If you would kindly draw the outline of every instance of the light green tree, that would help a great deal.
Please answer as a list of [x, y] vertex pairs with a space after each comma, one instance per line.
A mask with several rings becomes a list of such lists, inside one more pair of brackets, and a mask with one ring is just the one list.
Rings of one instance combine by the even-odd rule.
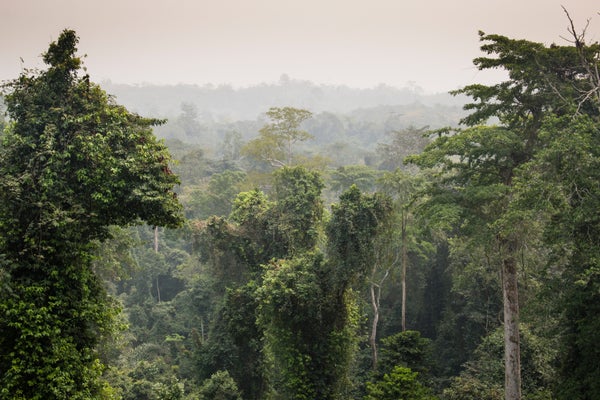
[[313, 137], [309, 133], [301, 129], [301, 124], [312, 116], [311, 111], [289, 107], [282, 108], [274, 107], [269, 109], [265, 114], [272, 121], [259, 130], [259, 136], [246, 144], [242, 149], [242, 153], [269, 163], [272, 167], [292, 166], [294, 163], [294, 145], [298, 142], [305, 141]]

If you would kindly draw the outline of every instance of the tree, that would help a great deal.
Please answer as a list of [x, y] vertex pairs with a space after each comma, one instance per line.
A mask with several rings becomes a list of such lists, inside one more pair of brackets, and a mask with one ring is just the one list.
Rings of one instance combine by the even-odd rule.
[[273, 261], [267, 268], [262, 284], [257, 293], [260, 303], [258, 310], [258, 319], [265, 332], [265, 352], [270, 363], [268, 369], [273, 392], [280, 395], [276, 398], [313, 399], [338, 399], [349, 387], [349, 375], [352, 356], [357, 340], [358, 313], [351, 294], [339, 286], [340, 283], [331, 277], [331, 265], [324, 260], [322, 253], [307, 253], [289, 260]]
[[[461, 121], [468, 129], [440, 132], [435, 142], [427, 148], [422, 156], [412, 158], [422, 166], [436, 167], [443, 171], [443, 180], [433, 191], [434, 203], [455, 207], [462, 226], [472, 234], [478, 231], [479, 238], [486, 238], [489, 254], [495, 254], [502, 271], [505, 339], [505, 395], [507, 399], [521, 399], [519, 341], [518, 252], [526, 248], [528, 226], [522, 222], [532, 216], [514, 202], [517, 189], [514, 184], [518, 176], [525, 173], [525, 167], [546, 144], [540, 137], [540, 131], [549, 115], [559, 116], [572, 115], [585, 108], [597, 113], [597, 107], [591, 107], [589, 98], [582, 98], [582, 103], [574, 101], [583, 92], [589, 91], [589, 80], [583, 78], [587, 70], [581, 64], [581, 54], [590, 64], [597, 52], [593, 47], [580, 52], [576, 46], [549, 46], [524, 40], [515, 40], [499, 35], [487, 35], [480, 31], [481, 50], [491, 56], [478, 58], [473, 61], [479, 69], [502, 68], [508, 72], [509, 80], [492, 86], [470, 85], [454, 93], [470, 95], [475, 100], [464, 108], [473, 112]], [[478, 126], [493, 117], [498, 119], [499, 127]]]
[[[444, 397], [453, 400], [499, 400], [503, 398], [502, 381], [504, 370], [502, 361], [503, 347], [503, 335], [502, 328], [498, 328], [485, 337], [474, 352], [474, 356], [465, 364], [463, 370], [458, 377], [453, 378], [451, 385], [444, 390]], [[551, 384], [556, 378], [552, 366], [556, 350], [549, 340], [537, 337], [524, 323], [521, 328], [523, 373], [523, 390], [526, 398], [543, 399], [553, 398], [550, 391]]]
[[431, 395], [430, 390], [422, 385], [417, 378], [419, 374], [406, 367], [396, 366], [390, 373], [386, 373], [380, 381], [367, 383], [367, 395], [364, 400], [395, 400], [399, 399], [410, 400], [435, 400], [435, 397]]
[[566, 113], [554, 113], [544, 120], [541, 133], [545, 146], [526, 167], [530, 176], [529, 183], [524, 179], [519, 182], [525, 205], [542, 212], [546, 219], [545, 241], [551, 249], [548, 265], [549, 275], [545, 283], [554, 290], [547, 292], [546, 301], [551, 304], [556, 315], [561, 315], [558, 327], [561, 331], [559, 353], [559, 375], [555, 389], [556, 398], [565, 399], [576, 398], [585, 399], [598, 397], [600, 393], [600, 375], [597, 368], [592, 367], [600, 355], [595, 344], [598, 340], [600, 307], [598, 307], [600, 282], [598, 244], [600, 240], [600, 225], [597, 211], [599, 204], [598, 174], [600, 162], [600, 134], [600, 42], [586, 43], [586, 27], [578, 33], [573, 21], [565, 9], [570, 24], [569, 29], [571, 46], [559, 47], [554, 51], [563, 58], [557, 60], [563, 67], [563, 79], [552, 81], [553, 92], [568, 108]]
[[387, 196], [377, 193], [371, 195], [362, 193], [354, 184], [349, 189], [342, 193], [339, 203], [332, 206], [332, 216], [326, 229], [328, 240], [328, 255], [335, 265], [334, 278], [339, 284], [340, 289], [344, 290], [357, 284], [369, 274], [375, 258], [375, 248], [374, 244], [378, 233], [391, 211], [391, 202]]
[[[341, 195], [339, 204], [332, 206], [332, 217], [327, 227], [329, 256], [333, 267], [331, 272], [340, 294], [351, 288], [356, 287], [370, 274], [370, 288], [371, 302], [373, 309], [373, 318], [370, 339], [373, 369], [377, 368], [377, 330], [379, 315], [379, 302], [382, 284], [387, 277], [390, 265], [381, 265], [390, 263], [383, 262], [378, 246], [387, 236], [392, 209], [390, 198], [380, 193], [370, 195], [361, 193], [355, 184]], [[376, 272], [382, 269], [386, 270], [378, 282], [375, 281]]]
[[425, 250], [431, 250], [430, 244], [425, 242], [416, 243], [414, 228], [413, 228], [415, 216], [414, 210], [417, 205], [417, 198], [424, 186], [424, 176], [417, 174], [407, 174], [398, 169], [396, 171], [385, 173], [379, 181], [379, 184], [384, 192], [388, 194], [394, 201], [395, 214], [397, 215], [400, 225], [400, 253], [402, 300], [402, 306], [401, 315], [402, 331], [406, 331], [406, 319], [407, 287], [406, 282], [409, 259], [409, 251], [416, 252], [423, 254]]
[[405, 331], [386, 337], [381, 340], [382, 345], [381, 358], [381, 372], [386, 373], [391, 372], [395, 366], [401, 366], [409, 368], [413, 371], [418, 372], [422, 377], [429, 373], [430, 366], [430, 340], [422, 337], [418, 331], [410, 331]]
[[452, 136], [442, 136], [426, 149], [419, 159], [422, 166], [442, 166], [444, 173], [439, 184], [431, 193], [433, 197], [429, 202], [429, 207], [457, 207], [457, 224], [462, 225], [462, 233], [471, 239], [473, 246], [483, 246], [502, 271], [502, 284], [504, 296], [504, 320], [506, 332], [507, 359], [507, 381], [513, 386], [507, 392], [507, 399], [520, 399], [520, 377], [518, 319], [519, 313], [517, 283], [517, 251], [523, 248], [525, 226], [517, 223], [508, 227], [504, 219], [510, 217], [509, 206], [511, 195], [512, 166], [515, 161], [512, 155], [519, 150], [520, 144], [518, 137], [509, 130], [493, 127], [473, 127]]
[[246, 174], [240, 171], [226, 170], [221, 173], [216, 173], [211, 176], [208, 185], [194, 188], [186, 194], [187, 200], [182, 197], [182, 202], [186, 210], [186, 217], [192, 219], [205, 219], [211, 216], [227, 216], [231, 211], [232, 201], [239, 191], [241, 184], [246, 178]]
[[4, 86], [7, 109], [11, 122], [0, 151], [0, 169], [2, 176], [0, 200], [0, 250], [7, 288], [0, 299], [0, 311], [4, 317], [0, 322], [0, 398], [65, 399], [94, 398], [102, 389], [97, 379], [103, 368], [94, 349], [101, 339], [114, 329], [113, 318], [118, 309], [107, 296], [91, 265], [95, 241], [108, 238], [110, 225], [125, 225], [145, 221], [151, 225], [176, 227], [182, 222], [181, 207], [173, 191], [178, 179], [169, 169], [170, 156], [165, 146], [153, 136], [151, 128], [161, 121], [136, 116], [118, 105], [86, 76], [78, 76], [82, 61], [75, 55], [78, 38], [74, 31], [64, 30], [43, 56], [48, 70], [37, 72], [26, 70], [17, 78]]
[[219, 152], [223, 160], [232, 162], [236, 162], [240, 157], [240, 152], [243, 144], [241, 132], [234, 130], [225, 132], [223, 139], [219, 147]]
[[298, 142], [307, 140], [313, 137], [307, 132], [300, 129], [302, 122], [308, 119], [312, 116], [311, 112], [306, 110], [289, 107], [280, 108], [272, 106], [266, 114], [272, 122], [268, 123], [259, 130], [259, 137], [249, 142], [243, 147], [242, 152], [243, 153], [267, 162], [274, 167], [293, 166], [293, 145]]
[[0, 94], [0, 140], [4, 134], [4, 130], [6, 126], [5, 116], [5, 112], [4, 101], [3, 97]]
[[368, 192], [373, 191], [376, 184], [376, 180], [380, 172], [366, 165], [349, 165], [347, 166], [342, 166], [331, 172], [330, 185], [332, 190], [338, 194], [347, 189], [354, 184], [362, 191]]
[[[198, 247], [215, 279], [215, 292], [223, 294], [222, 303], [216, 307], [207, 343], [200, 348], [199, 355], [204, 376], [218, 369], [227, 369], [247, 398], [262, 398], [267, 387], [265, 378], [269, 376], [274, 379], [288, 373], [287, 367], [269, 368], [268, 361], [265, 357], [267, 346], [285, 342], [285, 338], [265, 337], [265, 329], [280, 329], [285, 332], [292, 319], [281, 309], [272, 310], [268, 304], [263, 304], [263, 299], [278, 295], [265, 281], [270, 275], [271, 266], [285, 263], [315, 249], [321, 228], [323, 207], [320, 196], [323, 185], [320, 175], [301, 166], [293, 167], [284, 167], [274, 172], [271, 200], [260, 190], [239, 193], [233, 203], [232, 211], [228, 219], [214, 217], [205, 222], [198, 222]], [[272, 352], [274, 358], [285, 357], [288, 346], [307, 348], [329, 343], [330, 338], [312, 343], [299, 340]], [[312, 329], [314, 335], [320, 329], [327, 330], [328, 322], [320, 328], [304, 308], [299, 307], [293, 320], [304, 319], [306, 329]], [[295, 393], [294, 383], [282, 384], [278, 381], [270, 383], [273, 387]], [[306, 385], [316, 385], [322, 370], [318, 367]], [[333, 377], [339, 376], [336, 367], [345, 371], [343, 362], [337, 366], [327, 365]], [[327, 301], [318, 290], [310, 300], [318, 303]], [[321, 366], [335, 351], [324, 352], [324, 360], [315, 361]], [[282, 294], [293, 298], [295, 294], [293, 290]], [[333, 313], [334, 318], [342, 318], [345, 314]], [[297, 371], [298, 365], [290, 365], [289, 370]], [[335, 382], [333, 378], [326, 378], [327, 382]], [[321, 393], [327, 393], [321, 384]], [[256, 315], [261, 322], [257, 326]], [[270, 310], [262, 314], [261, 309]], [[338, 390], [332, 387], [326, 390]]]
[[242, 398], [235, 382], [230, 376], [227, 371], [218, 371], [204, 382], [200, 390], [200, 400], [241, 400]]
[[412, 125], [404, 129], [392, 131], [387, 135], [391, 137], [389, 143], [379, 143], [377, 149], [383, 159], [379, 168], [391, 171], [401, 168], [406, 168], [404, 160], [408, 155], [420, 153], [425, 147], [429, 140], [427, 133], [428, 126], [417, 128]]
[[321, 176], [318, 172], [311, 171], [301, 166], [294, 167], [284, 167], [274, 172], [273, 196], [276, 204], [272, 210], [275, 214], [273, 219], [278, 222], [272, 225], [277, 233], [276, 237], [280, 243], [285, 244], [287, 254], [292, 255], [309, 250], [315, 247], [321, 227], [321, 221], [323, 214], [323, 204], [321, 198], [321, 192], [324, 186]]
[[522, 190], [522, 200], [524, 205], [544, 212], [546, 221], [544, 239], [550, 250], [547, 266], [549, 272], [543, 282], [549, 289], [543, 299], [556, 316], [560, 316], [554, 328], [562, 333], [559, 339], [559, 376], [555, 391], [558, 399], [581, 399], [596, 398], [600, 393], [598, 369], [593, 367], [600, 356], [596, 343], [599, 339], [600, 289], [599, 259], [600, 223], [598, 216], [600, 193], [598, 186], [600, 166], [600, 139], [598, 118], [586, 115], [548, 119], [542, 133], [548, 144], [527, 167], [532, 178], [528, 182], [524, 180], [518, 183]]

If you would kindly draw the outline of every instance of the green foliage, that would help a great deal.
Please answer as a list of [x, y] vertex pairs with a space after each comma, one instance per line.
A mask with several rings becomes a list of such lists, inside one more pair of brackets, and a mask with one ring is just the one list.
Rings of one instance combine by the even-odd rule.
[[256, 297], [256, 286], [252, 281], [245, 285], [238, 288], [228, 290], [222, 304], [215, 309], [215, 315], [206, 341], [200, 344], [197, 355], [200, 378], [209, 378], [215, 371], [226, 370], [229, 376], [235, 381], [237, 386], [247, 399], [258, 399], [263, 398], [266, 385], [264, 373], [263, 336], [262, 328], [256, 323], [256, 310], [258, 306], [258, 301]]
[[263, 215], [272, 205], [267, 199], [263, 192], [262, 192], [257, 189], [247, 192], [242, 192], [237, 195], [233, 202], [233, 207], [229, 219], [241, 225], [251, 225]]
[[[452, 383], [444, 392], [444, 398], [452, 399], [471, 400], [481, 399], [498, 400], [505, 398], [502, 384], [504, 375], [503, 358], [504, 351], [503, 346], [503, 335], [501, 329], [496, 329], [482, 341], [475, 351], [472, 359], [465, 364], [464, 369], [459, 376], [453, 379]], [[523, 385], [523, 395], [525, 399], [551, 399], [549, 389], [556, 378], [554, 372], [553, 365], [556, 355], [556, 347], [546, 339], [535, 336], [527, 327], [521, 326], [521, 354]]]
[[232, 202], [240, 190], [241, 183], [245, 180], [246, 174], [240, 171], [226, 170], [225, 172], [212, 174], [206, 187], [201, 186], [193, 188], [185, 193], [182, 201], [186, 210], [186, 217], [190, 219], [206, 219], [212, 216], [220, 216], [225, 217], [229, 215], [232, 209]]
[[380, 143], [377, 148], [382, 160], [380, 165], [380, 169], [391, 171], [401, 168], [406, 168], [404, 161], [406, 157], [415, 154], [421, 153], [429, 141], [427, 133], [428, 126], [417, 128], [411, 126], [401, 130], [396, 130], [389, 133], [390, 139], [388, 143]]
[[[447, 399], [503, 399], [503, 360], [501, 266], [518, 266], [522, 329], [520, 333], [523, 399], [596, 398], [598, 393], [599, 271], [599, 155], [598, 46], [574, 34], [574, 46], [552, 46], [481, 33], [485, 56], [474, 60], [479, 69], [503, 68], [510, 79], [495, 86], [471, 85], [456, 92], [473, 97], [463, 128], [429, 132], [403, 125], [416, 115], [420, 125], [440, 123], [439, 107], [400, 106], [363, 109], [344, 116], [327, 113], [316, 115], [292, 107], [270, 109], [260, 134], [242, 152], [282, 168], [267, 177], [268, 166], [240, 156], [241, 145], [264, 121], [214, 122], [199, 115], [193, 104], [183, 104], [182, 115], [161, 131], [197, 144], [202, 137], [203, 149], [173, 140], [170, 144], [180, 162], [172, 168], [182, 177], [183, 187], [178, 193], [190, 222], [182, 231], [159, 230], [159, 251], [153, 250], [153, 229], [115, 229], [145, 220], [154, 225], [179, 226], [182, 211], [171, 189], [178, 179], [170, 170], [171, 157], [150, 130], [162, 122], [130, 114], [78, 71], [82, 63], [75, 55], [76, 36], [67, 30], [44, 57], [50, 69], [40, 72], [26, 70], [19, 79], [4, 85], [10, 121], [0, 120], [4, 132], [0, 154], [0, 316], [0, 399], [90, 399], [288, 399], [405, 398], [434, 399], [427, 387], [434, 382]], [[327, 162], [314, 156], [328, 151], [335, 160], [328, 180], [333, 190], [347, 189], [329, 214], [323, 209], [321, 171]], [[367, 346], [366, 276], [380, 327]], [[429, 142], [424, 152], [407, 160], [427, 170], [425, 174], [409, 174], [402, 164], [408, 153], [417, 153]], [[409, 302], [403, 301], [398, 264], [406, 257]], [[421, 330], [400, 333], [400, 305], [409, 305], [410, 328]], [[368, 353], [380, 337], [379, 373], [372, 373]], [[106, 294], [103, 285], [120, 300], [125, 311], [118, 320], [119, 305]], [[211, 158], [218, 137], [224, 138], [217, 160]], [[118, 339], [108, 340], [127, 321], [129, 327]], [[303, 129], [316, 133], [317, 149], [305, 140], [311, 138]], [[386, 194], [364, 194], [376, 188]], [[240, 173], [241, 165], [256, 169]]]
[[428, 338], [423, 338], [418, 331], [412, 331], [408, 330], [381, 339], [381, 348], [379, 370], [383, 373], [391, 372], [395, 366], [401, 366], [409, 368], [413, 371], [417, 372], [423, 377], [429, 373], [431, 360], [430, 358], [431, 346], [431, 342]]
[[[216, 309], [207, 342], [199, 347], [198, 358], [204, 377], [220, 369], [229, 372], [245, 396], [258, 399], [263, 396], [267, 387], [266, 378], [269, 373], [263, 352], [265, 345], [264, 331], [269, 323], [265, 322], [257, 325], [255, 321], [262, 303], [258, 294], [268, 276], [262, 266], [278, 259], [288, 259], [314, 248], [319, 234], [323, 210], [320, 194], [323, 184], [319, 175], [302, 167], [284, 167], [275, 172], [271, 200], [260, 190], [240, 193], [235, 199], [229, 219], [212, 218], [197, 225], [196, 242], [203, 260], [207, 263], [212, 275], [217, 278], [215, 285], [216, 291], [224, 294], [223, 301]], [[311, 341], [305, 341], [303, 345], [310, 346]], [[306, 321], [315, 322], [308, 315]], [[319, 328], [314, 326], [314, 336]]]
[[278, 234], [277, 240], [284, 243], [288, 253], [292, 255], [312, 249], [316, 244], [320, 229], [320, 222], [323, 215], [323, 207], [321, 197], [321, 191], [324, 185], [319, 173], [308, 170], [301, 166], [291, 168], [285, 167], [278, 170], [273, 174], [275, 178], [273, 192], [276, 205], [273, 210], [277, 222], [275, 228]]
[[379, 172], [371, 167], [364, 165], [350, 165], [346, 166], [342, 166], [331, 172], [330, 183], [331, 190], [337, 193], [344, 191], [351, 187], [352, 185], [356, 185], [362, 192], [372, 192], [375, 187], [377, 177], [379, 176]]
[[508, 72], [509, 80], [492, 86], [470, 85], [456, 92], [466, 94], [478, 101], [468, 105], [467, 110], [475, 110], [463, 120], [468, 126], [486, 122], [490, 117], [496, 117], [509, 128], [518, 128], [533, 140], [543, 118], [546, 114], [567, 115], [572, 114], [578, 108], [597, 114], [598, 110], [594, 104], [595, 96], [581, 97], [581, 93], [587, 93], [594, 88], [594, 81], [586, 67], [597, 65], [597, 57], [600, 51], [600, 46], [596, 43], [587, 46], [581, 40], [574, 46], [548, 46], [526, 40], [516, 40], [499, 35], [480, 33], [480, 40], [485, 43], [480, 47], [482, 51], [494, 57], [479, 57], [473, 61], [480, 70], [498, 68], [502, 68]]
[[234, 380], [229, 375], [227, 371], [218, 371], [204, 382], [199, 391], [199, 400], [241, 400], [242, 398]]
[[272, 166], [280, 167], [293, 165], [293, 145], [298, 142], [304, 141], [312, 138], [311, 134], [299, 128], [301, 124], [312, 116], [312, 113], [306, 110], [289, 107], [277, 108], [279, 107], [272, 107], [265, 113], [271, 122], [265, 125], [259, 132], [259, 137], [247, 143], [242, 149], [242, 153], [267, 162]]
[[409, 368], [399, 366], [395, 366], [391, 372], [385, 374], [382, 379], [376, 382], [367, 382], [367, 395], [364, 400], [395, 400], [399, 399], [410, 400], [435, 400], [435, 398], [428, 389], [421, 384], [418, 379], [418, 373], [413, 371]]
[[533, 179], [518, 181], [522, 188], [522, 203], [546, 214], [545, 241], [551, 249], [550, 268], [559, 273], [547, 273], [544, 283], [549, 289], [544, 298], [557, 315], [563, 316], [558, 325], [564, 331], [561, 340], [561, 385], [556, 386], [558, 398], [579, 398], [594, 397], [600, 390], [596, 383], [599, 378], [596, 368], [592, 367], [599, 357], [596, 347], [593, 343], [598, 339], [598, 296], [600, 284], [598, 242], [600, 235], [600, 225], [596, 211], [599, 207], [598, 172], [600, 165], [598, 122], [589, 116], [581, 116], [577, 118], [553, 118], [547, 120], [542, 133], [549, 145], [527, 166]]
[[328, 265], [320, 254], [306, 254], [302, 257], [271, 264], [265, 274], [262, 285], [257, 292], [260, 303], [258, 310], [259, 324], [264, 327], [265, 333], [267, 358], [271, 361], [270, 369], [271, 381], [276, 398], [318, 399], [336, 399], [347, 389], [349, 368], [352, 354], [357, 339], [353, 332], [356, 328], [357, 321], [350, 295], [339, 288], [338, 283], [331, 279]]
[[327, 228], [329, 252], [332, 262], [336, 264], [336, 270], [332, 272], [336, 281], [340, 283], [340, 288], [346, 287], [366, 275], [372, 266], [374, 257], [374, 241], [378, 231], [388, 218], [391, 211], [391, 202], [389, 198], [380, 194], [366, 195], [361, 193], [359, 189], [353, 185], [341, 195], [339, 204], [332, 206], [332, 216]]
[[115, 330], [114, 317], [117, 311], [92, 270], [92, 256], [96, 241], [109, 238], [109, 225], [128, 225], [143, 220], [154, 225], [178, 226], [182, 222], [181, 208], [172, 189], [179, 179], [169, 170], [170, 158], [166, 147], [153, 136], [151, 126], [161, 122], [136, 116], [117, 104], [86, 76], [78, 77], [81, 61], [75, 54], [78, 39], [74, 31], [65, 30], [42, 57], [49, 69], [39, 72], [24, 71], [21, 76], [5, 85], [5, 101], [11, 122], [0, 151], [0, 171], [2, 175], [0, 202], [0, 251], [9, 289], [0, 300], [0, 308], [5, 316], [0, 322], [0, 398], [24, 397], [34, 399], [90, 398], [105, 390], [98, 381], [102, 368], [95, 350], [100, 340]]
[[[518, 346], [519, 300], [517, 294], [517, 268], [524, 269], [532, 254], [541, 254], [537, 261], [543, 261], [543, 251], [538, 251], [540, 214], [539, 209], [533, 211], [517, 201], [524, 186], [519, 185], [519, 179], [527, 183], [531, 163], [548, 148], [549, 142], [542, 132], [545, 122], [554, 116], [572, 115], [585, 111], [596, 116], [599, 108], [594, 104], [597, 87], [596, 75], [592, 72], [597, 65], [598, 45], [587, 46], [573, 33], [576, 46], [546, 46], [524, 40], [514, 40], [498, 35], [480, 34], [482, 49], [490, 57], [480, 57], [474, 61], [479, 69], [501, 68], [508, 72], [509, 80], [493, 86], [470, 85], [454, 93], [470, 95], [474, 101], [466, 106], [472, 113], [461, 121], [467, 129], [438, 131], [438, 137], [425, 149], [424, 153], [408, 160], [422, 167], [432, 168], [438, 179], [428, 192], [430, 197], [425, 206], [429, 216], [452, 217], [450, 228], [460, 227], [460, 236], [470, 242], [469, 246], [487, 257], [478, 263], [500, 266], [504, 297], [505, 347], [512, 355], [506, 358], [506, 396], [511, 398], [521, 396]], [[487, 122], [491, 118], [498, 119], [500, 126], [477, 126]], [[575, 93], [588, 93], [581, 97]]]

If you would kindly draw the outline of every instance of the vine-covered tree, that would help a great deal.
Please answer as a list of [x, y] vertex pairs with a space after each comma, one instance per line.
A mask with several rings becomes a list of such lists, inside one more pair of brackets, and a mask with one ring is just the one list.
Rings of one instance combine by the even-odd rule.
[[108, 238], [110, 225], [126, 225], [143, 221], [153, 225], [174, 227], [181, 223], [181, 207], [172, 189], [179, 179], [169, 170], [170, 156], [165, 146], [153, 136], [152, 127], [161, 121], [140, 117], [127, 111], [84, 75], [80, 75], [82, 64], [76, 54], [78, 38], [74, 31], [65, 29], [42, 57], [48, 68], [40, 72], [27, 70], [4, 86], [6, 107], [11, 123], [0, 148], [0, 247], [2, 274], [5, 286], [0, 301], [0, 399], [95, 399], [103, 389], [97, 378], [103, 369], [95, 349], [100, 340], [113, 330], [113, 317], [118, 309], [107, 296], [91, 265], [94, 242]]

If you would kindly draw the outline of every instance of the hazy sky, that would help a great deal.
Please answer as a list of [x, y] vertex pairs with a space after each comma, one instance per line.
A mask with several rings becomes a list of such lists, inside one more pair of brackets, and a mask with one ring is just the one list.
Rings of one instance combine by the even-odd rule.
[[251, 0], [0, 0], [0, 80], [15, 78], [23, 67], [41, 66], [40, 55], [64, 28], [75, 29], [80, 37], [79, 52], [87, 55], [85, 64], [94, 81], [111, 80], [118, 83], [157, 83], [230, 84], [236, 87], [276, 82], [282, 74], [316, 83], [343, 84], [355, 87], [373, 87], [381, 83], [401, 87], [412, 81], [429, 92], [450, 90], [466, 84], [497, 79], [497, 75], [481, 73], [472, 66], [472, 59], [479, 55], [478, 30], [547, 43], [566, 43], [560, 36], [567, 36], [568, 22], [561, 8], [563, 4], [581, 29], [589, 18], [588, 40], [600, 41], [600, 1], [594, 0]]

